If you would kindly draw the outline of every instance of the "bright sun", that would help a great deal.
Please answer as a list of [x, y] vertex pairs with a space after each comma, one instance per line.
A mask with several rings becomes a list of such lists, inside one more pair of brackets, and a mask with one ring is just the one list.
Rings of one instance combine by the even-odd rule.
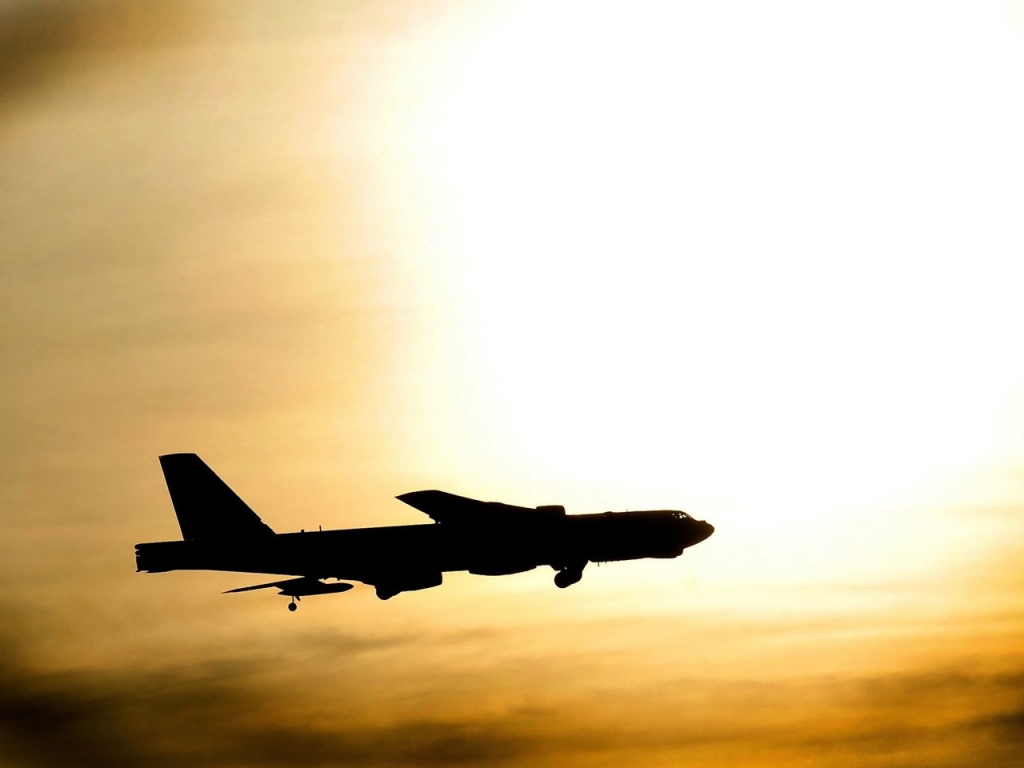
[[[476, 457], [522, 479], [578, 485], [580, 504], [628, 498], [636, 506], [693, 498], [709, 507], [771, 514], [775, 531], [825, 518], [854, 524], [889, 514], [893, 506], [932, 500], [952, 474], [968, 474], [1002, 458], [1016, 439], [1011, 396], [1024, 378], [1015, 336], [1023, 325], [1012, 268], [1021, 251], [1022, 108], [1011, 94], [1022, 67], [1021, 47], [1005, 20], [925, 3], [898, 6], [884, 30], [856, 5], [724, 3], [654, 4], [631, 7], [549, 3], [516, 5], [470, 21], [423, 94], [423, 179], [439, 218], [447, 261], [430, 267], [446, 276], [447, 352], [456, 372], [445, 393], [462, 425], [463, 448], [450, 447], [453, 463]], [[961, 47], [957, 57], [947, 51], [951, 35]]]

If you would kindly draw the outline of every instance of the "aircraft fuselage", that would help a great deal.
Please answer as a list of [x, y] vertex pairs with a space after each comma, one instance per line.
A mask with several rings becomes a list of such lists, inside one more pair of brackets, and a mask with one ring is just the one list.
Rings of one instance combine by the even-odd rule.
[[144, 543], [136, 546], [138, 571], [158, 572], [172, 570], [216, 570], [354, 580], [372, 584], [394, 581], [401, 583], [404, 576], [426, 578], [453, 570], [492, 575], [515, 573], [546, 565], [559, 569], [584, 566], [587, 562], [603, 562], [647, 558], [675, 558], [687, 547], [704, 540], [713, 529], [706, 523], [686, 518], [673, 511], [645, 511], [566, 516], [560, 520], [529, 523], [453, 526], [433, 524], [289, 533], [225, 540], [193, 540]]
[[563, 506], [551, 505], [528, 508], [493, 502], [484, 502], [437, 490], [413, 491], [396, 498], [433, 518], [433, 524], [277, 534], [196, 455], [183, 453], [159, 457], [183, 538], [179, 540], [136, 544], [136, 562], [138, 571], [211, 570], [273, 574], [298, 578], [239, 588], [232, 592], [274, 587], [294, 601], [308, 595], [349, 591], [351, 584], [326, 584], [324, 578], [373, 584], [380, 599], [441, 584], [443, 572], [462, 571], [485, 575], [513, 574], [547, 564], [556, 570], [555, 584], [562, 589], [579, 581], [586, 563], [647, 558], [672, 558], [711, 535], [713, 527], [678, 510], [566, 515]]

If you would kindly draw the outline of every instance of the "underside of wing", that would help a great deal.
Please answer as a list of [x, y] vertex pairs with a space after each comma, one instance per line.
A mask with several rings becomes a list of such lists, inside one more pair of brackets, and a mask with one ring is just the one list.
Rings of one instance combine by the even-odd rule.
[[320, 594], [340, 593], [353, 589], [353, 584], [341, 582], [332, 584], [327, 584], [315, 578], [309, 577], [300, 577], [298, 578], [272, 582], [228, 590], [224, 593], [234, 593], [271, 588], [278, 588], [280, 594], [292, 597], [299, 597]]
[[543, 506], [532, 508], [516, 506], [495, 502], [480, 501], [438, 490], [424, 490], [404, 494], [395, 498], [423, 512], [437, 522], [446, 525], [488, 525], [498, 523], [520, 523], [538, 522], [565, 517], [564, 507], [555, 505]]

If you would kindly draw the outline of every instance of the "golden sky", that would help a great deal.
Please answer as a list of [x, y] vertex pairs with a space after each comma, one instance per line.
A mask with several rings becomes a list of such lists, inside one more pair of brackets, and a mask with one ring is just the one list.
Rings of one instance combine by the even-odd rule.
[[[1024, 749], [1024, 271], [1024, 9], [1019, 2], [691, 3], [458, 2], [184, 2], [0, 0], [0, 511], [4, 530], [0, 561], [0, 765], [57, 765], [1012, 766]], [[679, 507], [716, 525], [716, 535], [677, 560], [592, 566], [571, 590], [555, 590], [548, 568], [499, 579], [447, 573], [444, 587], [378, 602], [369, 588], [306, 600], [294, 616], [272, 594], [219, 594], [260, 579], [225, 573], [134, 574], [133, 544], [179, 535], [156, 456], [196, 451], [277, 531], [426, 522], [393, 496], [423, 487], [524, 505], [562, 503], [572, 512]]]

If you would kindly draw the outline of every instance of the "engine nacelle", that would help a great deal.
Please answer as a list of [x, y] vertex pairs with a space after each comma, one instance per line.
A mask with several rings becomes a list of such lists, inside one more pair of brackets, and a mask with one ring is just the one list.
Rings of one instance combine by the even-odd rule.
[[438, 586], [442, 584], [443, 577], [440, 571], [434, 572], [425, 571], [400, 574], [383, 582], [378, 582], [375, 586], [377, 595], [380, 599], [385, 600], [401, 592], [421, 590]]

